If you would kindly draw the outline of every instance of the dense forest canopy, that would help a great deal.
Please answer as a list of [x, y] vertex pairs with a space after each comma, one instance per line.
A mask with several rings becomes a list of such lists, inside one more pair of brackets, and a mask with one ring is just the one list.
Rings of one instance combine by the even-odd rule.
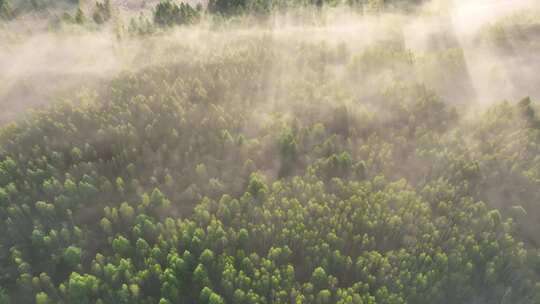
[[450, 303], [540, 303], [540, 91], [537, 72], [540, 67], [540, 5], [534, 1], [319, 1], [211, 0], [207, 2], [139, 1], [0, 1], [0, 124], [0, 303], [239, 303], [393, 304]]

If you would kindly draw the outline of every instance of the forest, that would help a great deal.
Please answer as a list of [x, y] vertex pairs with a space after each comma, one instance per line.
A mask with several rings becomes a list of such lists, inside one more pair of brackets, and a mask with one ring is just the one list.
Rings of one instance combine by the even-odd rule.
[[147, 0], [0, 0], [0, 303], [259, 304], [283, 303], [302, 304], [540, 304], [540, 15], [540, 2], [532, 0], [219, 0], [199, 1]]

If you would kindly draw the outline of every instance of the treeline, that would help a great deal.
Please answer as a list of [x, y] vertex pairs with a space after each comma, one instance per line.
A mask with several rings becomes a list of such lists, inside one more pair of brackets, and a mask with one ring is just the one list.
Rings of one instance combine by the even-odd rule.
[[[165, 26], [191, 24], [197, 22], [203, 12], [217, 16], [228, 17], [246, 14], [264, 16], [276, 11], [283, 11], [291, 8], [306, 7], [315, 7], [345, 5], [372, 10], [380, 10], [391, 7], [398, 8], [409, 8], [422, 3], [422, 0], [348, 0], [344, 2], [333, 0], [230, 0], [210, 0], [205, 7], [200, 3], [194, 6], [186, 2], [170, 0], [163, 0], [155, 6], [152, 12], [154, 25]], [[100, 24], [107, 22], [111, 16], [111, 7], [110, 0], [97, 1], [90, 11], [85, 12], [77, 1], [69, 0], [66, 2], [76, 6], [75, 10], [71, 15], [67, 10], [59, 19], [63, 21], [83, 24], [90, 21]], [[0, 19], [9, 20], [29, 10], [43, 10], [54, 4], [37, 0], [32, 0], [29, 5], [21, 5], [14, 7], [9, 0], [0, 0]], [[134, 19], [132, 23], [138, 20]]]

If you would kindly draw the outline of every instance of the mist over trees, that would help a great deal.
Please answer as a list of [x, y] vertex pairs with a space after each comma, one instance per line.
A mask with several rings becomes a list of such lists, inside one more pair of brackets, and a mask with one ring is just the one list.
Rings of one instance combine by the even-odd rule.
[[[10, 9], [0, 28], [0, 60], [0, 97], [6, 112], [19, 105], [18, 112], [2, 118], [0, 137], [0, 303], [236, 303], [395, 304], [414, 303], [540, 303], [540, 91], [535, 90], [540, 9], [495, 15], [471, 33], [451, 28], [444, 14], [453, 8], [417, 1], [370, 1], [357, 3], [211, 0], [207, 6], [168, 1], [153, 4], [147, 11], [132, 11], [114, 1], [71, 4], [34, 17], [1, 0], [0, 7]], [[453, 22], [471, 27], [477, 17], [466, 19], [468, 6], [456, 7]], [[20, 31], [30, 19], [36, 28]], [[433, 17], [435, 8], [442, 8], [442, 17]]]

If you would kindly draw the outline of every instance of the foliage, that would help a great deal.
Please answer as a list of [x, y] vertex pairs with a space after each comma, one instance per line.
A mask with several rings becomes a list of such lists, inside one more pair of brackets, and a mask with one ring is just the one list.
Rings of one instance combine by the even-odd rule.
[[200, 11], [193, 8], [188, 4], [183, 2], [178, 5], [170, 0], [160, 2], [156, 7], [154, 14], [154, 21], [157, 25], [164, 26], [181, 25], [194, 23], [199, 19], [200, 15]]
[[0, 19], [7, 19], [5, 20], [12, 18], [14, 13], [11, 5], [9, 1], [10, 0], [0, 0]]
[[81, 8], [78, 8], [75, 14], [74, 21], [78, 24], [84, 24], [86, 21], [86, 17], [84, 13]]
[[[539, 211], [540, 193], [540, 121], [538, 102], [528, 97], [516, 102], [497, 102], [470, 118], [461, 104], [449, 102], [428, 85], [431, 75], [459, 73], [459, 69], [437, 70], [432, 57], [449, 55], [448, 66], [462, 64], [459, 51], [418, 57], [395, 41], [377, 42], [363, 50], [349, 50], [340, 45], [245, 35], [202, 47], [190, 47], [189, 42], [162, 51], [161, 56], [176, 56], [170, 61], [122, 73], [92, 93], [36, 110], [0, 128], [0, 303], [501, 303], [538, 303], [540, 296]], [[200, 13], [187, 5], [161, 2], [155, 12], [155, 22], [163, 26], [192, 23]], [[136, 35], [151, 33], [134, 25]], [[141, 58], [152, 58], [151, 49]]]
[[101, 24], [107, 22], [111, 17], [111, 7], [110, 0], [106, 0], [103, 2], [96, 2], [96, 4], [94, 12], [92, 16], [93, 20], [98, 24]]

